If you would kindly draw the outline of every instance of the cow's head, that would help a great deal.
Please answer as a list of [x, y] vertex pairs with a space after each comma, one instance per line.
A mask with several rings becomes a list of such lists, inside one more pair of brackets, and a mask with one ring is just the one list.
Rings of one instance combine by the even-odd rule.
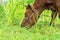
[[35, 24], [37, 16], [33, 11], [30, 5], [27, 5], [26, 8], [25, 16], [22, 22], [21, 26], [24, 26], [22, 27], [27, 26], [25, 27], [29, 28], [33, 25]]

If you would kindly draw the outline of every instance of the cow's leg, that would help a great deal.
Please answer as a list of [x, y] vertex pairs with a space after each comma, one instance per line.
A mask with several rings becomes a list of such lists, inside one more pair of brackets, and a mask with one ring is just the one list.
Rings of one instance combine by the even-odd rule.
[[60, 19], [60, 0], [54, 0], [56, 5], [57, 11], [58, 9], [58, 15]]
[[51, 18], [50, 26], [51, 25], [55, 26], [54, 25], [54, 22], [57, 15], [57, 12], [56, 11], [52, 11]]
[[58, 16], [60, 20], [60, 9], [58, 9]]

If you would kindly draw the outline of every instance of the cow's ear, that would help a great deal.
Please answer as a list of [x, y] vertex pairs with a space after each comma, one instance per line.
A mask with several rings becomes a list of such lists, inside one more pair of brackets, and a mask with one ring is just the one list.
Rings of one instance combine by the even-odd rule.
[[28, 8], [31, 9], [31, 8], [30, 4], [27, 4], [25, 5], [28, 10]]
[[30, 3], [29, 5], [28, 3], [28, 7], [31, 9]]

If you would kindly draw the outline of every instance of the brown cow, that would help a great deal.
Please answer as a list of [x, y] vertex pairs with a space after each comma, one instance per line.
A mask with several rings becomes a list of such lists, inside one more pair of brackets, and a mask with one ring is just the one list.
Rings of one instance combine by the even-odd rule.
[[[25, 27], [29, 28], [34, 25], [37, 21], [37, 20], [39, 17], [39, 16], [43, 11], [45, 9], [49, 10], [50, 8], [52, 11], [52, 16], [51, 14], [52, 20], [51, 18], [50, 26], [53, 22], [54, 25], [54, 19], [56, 18], [57, 12], [58, 11], [60, 14], [59, 8], [56, 8], [59, 7], [56, 2], [57, 1], [51, 0], [35, 0], [34, 4], [32, 5], [27, 5], [25, 15], [25, 17], [21, 25], [22, 26], [27, 26]], [[56, 6], [56, 5], [57, 5], [58, 6]], [[59, 10], [57, 10], [57, 9], [58, 9]], [[60, 16], [60, 15], [59, 14], [59, 16]]]

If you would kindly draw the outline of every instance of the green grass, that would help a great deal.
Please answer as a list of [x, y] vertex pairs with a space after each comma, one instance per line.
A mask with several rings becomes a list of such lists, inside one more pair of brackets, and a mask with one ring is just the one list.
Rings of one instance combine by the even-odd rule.
[[[25, 4], [31, 4], [35, 1], [30, 0], [32, 1], [28, 0], [22, 0], [24, 1], [20, 0], [8, 0], [10, 1], [6, 0], [8, 1], [8, 3], [2, 4], [0, 4], [0, 40], [60, 40], [60, 22], [59, 24], [60, 20], [59, 20], [57, 15], [57, 18], [55, 20], [55, 26], [54, 27], [49, 25], [51, 18], [51, 10], [45, 10], [41, 15], [37, 23], [29, 29], [28, 29], [24, 27], [23, 29], [20, 25], [23, 19], [25, 14], [24, 13], [26, 9], [25, 8]], [[1, 2], [1, 1], [0, 0], [0, 2]]]

